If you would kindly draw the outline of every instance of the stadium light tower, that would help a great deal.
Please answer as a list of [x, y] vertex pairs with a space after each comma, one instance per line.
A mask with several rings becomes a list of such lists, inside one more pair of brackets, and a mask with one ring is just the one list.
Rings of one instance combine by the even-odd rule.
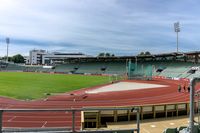
[[180, 32], [180, 27], [179, 22], [175, 22], [177, 23], [174, 23], [174, 29], [177, 34], [177, 54], [179, 50], [178, 47], [178, 32]]
[[10, 38], [7, 37], [6, 39], [7, 49], [7, 55], [6, 62], [8, 62], [8, 49], [10, 41]]

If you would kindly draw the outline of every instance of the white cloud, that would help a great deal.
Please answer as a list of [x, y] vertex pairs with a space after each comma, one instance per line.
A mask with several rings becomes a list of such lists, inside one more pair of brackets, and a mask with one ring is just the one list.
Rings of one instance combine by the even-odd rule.
[[[173, 23], [180, 20], [181, 26], [180, 41], [182, 49], [187, 50], [191, 50], [199, 48], [198, 43], [200, 41], [199, 36], [199, 19], [200, 15], [196, 12], [200, 11], [197, 5], [198, 1], [192, 2], [175, 0], [175, 1], [170, 0], [163, 3], [159, 0], [152, 1], [142, 0], [103, 0], [99, 1], [93, 0], [61, 0], [57, 1], [53, 0], [0, 0], [0, 40], [7, 36], [14, 40], [30, 40], [30, 42], [26, 41], [28, 45], [12, 42], [10, 53], [28, 53], [29, 50], [33, 48], [40, 48], [50, 50], [60, 50], [70, 52], [84, 52], [90, 54], [96, 54], [102, 51], [110, 51], [117, 54], [132, 54], [140, 52], [138, 51], [166, 52], [173, 51], [176, 38], [173, 28]], [[192, 7], [190, 11], [182, 10], [189, 6]], [[42, 45], [32, 43], [35, 41], [40, 43]], [[189, 44], [195, 47], [188, 47]], [[2, 51], [0, 55], [4, 54]]]

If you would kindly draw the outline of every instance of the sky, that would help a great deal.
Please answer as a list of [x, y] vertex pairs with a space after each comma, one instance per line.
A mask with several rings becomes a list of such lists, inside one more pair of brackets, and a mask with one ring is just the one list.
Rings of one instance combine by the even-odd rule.
[[197, 51], [200, 47], [200, 1], [198, 0], [0, 0], [0, 56], [6, 55], [6, 47], [5, 38], [10, 37], [9, 52], [9, 56], [17, 54], [28, 55], [30, 50], [35, 49], [42, 49], [47, 50], [50, 52], [67, 52], [74, 53], [81, 52], [90, 55], [97, 55], [101, 52], [109, 52], [119, 56], [126, 55], [135, 55], [143, 51], [149, 51], [153, 54], [167, 53], [176, 51], [176, 34], [174, 31], [174, 23], [179, 21], [181, 30], [179, 34], [179, 51], [182, 52]]

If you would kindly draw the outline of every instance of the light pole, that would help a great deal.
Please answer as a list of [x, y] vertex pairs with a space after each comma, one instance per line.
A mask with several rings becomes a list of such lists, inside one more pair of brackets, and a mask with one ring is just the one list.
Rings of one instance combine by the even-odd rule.
[[178, 47], [178, 32], [180, 32], [180, 27], [179, 22], [175, 22], [177, 23], [174, 23], [174, 29], [177, 34], [177, 54], [179, 50]]
[[7, 49], [7, 56], [6, 61], [8, 64], [8, 49], [10, 41], [10, 38], [7, 37], [6, 39]]

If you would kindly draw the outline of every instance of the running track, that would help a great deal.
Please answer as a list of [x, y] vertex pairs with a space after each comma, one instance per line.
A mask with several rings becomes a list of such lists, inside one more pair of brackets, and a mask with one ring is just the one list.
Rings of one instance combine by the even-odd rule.
[[[177, 89], [178, 84], [184, 84], [178, 81], [168, 80], [164, 80], [158, 79], [160, 80], [146, 81], [122, 81], [125, 82], [130, 82], [149, 83], [156, 84], [167, 85], [167, 87], [157, 88], [144, 89], [127, 91], [114, 92], [110, 92], [95, 94], [85, 94], [85, 91], [88, 90], [94, 89], [99, 87], [88, 88], [80, 90], [49, 97], [48, 99], [32, 101], [22, 101], [1, 97], [0, 98], [0, 108], [5, 109], [51, 109], [76, 108], [96, 106], [125, 106], [148, 105], [163, 104], [172, 103], [185, 102], [189, 101], [189, 92], [178, 92]], [[26, 113], [18, 112], [7, 112], [3, 114], [3, 127], [43, 127], [41, 128], [50, 127], [71, 127], [72, 116], [70, 112], [30, 112]], [[81, 125], [81, 113], [77, 111], [75, 121], [76, 119], [76, 129], [79, 130]]]

